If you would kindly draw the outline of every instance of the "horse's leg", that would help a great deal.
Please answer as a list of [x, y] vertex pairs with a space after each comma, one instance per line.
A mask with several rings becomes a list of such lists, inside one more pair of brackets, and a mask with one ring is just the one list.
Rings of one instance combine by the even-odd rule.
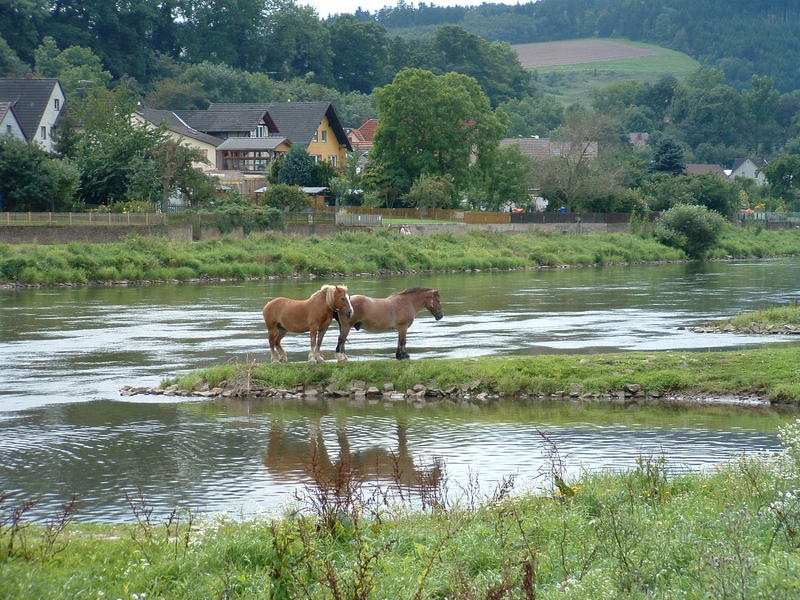
[[317, 360], [315, 353], [315, 348], [317, 341], [317, 329], [312, 327], [310, 330], [310, 348], [308, 358], [308, 364], [316, 364]]
[[271, 363], [280, 362], [280, 355], [277, 350], [277, 331], [273, 330], [268, 330], [268, 336], [270, 349], [270, 353]]
[[324, 336], [327, 330], [327, 327], [318, 329], [316, 346], [315, 347], [315, 357], [318, 363], [326, 361], [321, 353], [321, 347]]
[[338, 362], [347, 362], [347, 357], [345, 353], [345, 345], [350, 329], [350, 325], [347, 323], [342, 323], [340, 320], [340, 329], [339, 336], [337, 342], [336, 353]]
[[278, 362], [288, 362], [288, 358], [284, 349], [282, 346], [281, 341], [286, 334], [285, 330], [279, 328], [276, 332], [275, 337], [275, 344], [278, 356]]
[[406, 335], [408, 326], [398, 326], [398, 343], [396, 353], [396, 358], [399, 360], [405, 359], [409, 359], [410, 357], [406, 350]]

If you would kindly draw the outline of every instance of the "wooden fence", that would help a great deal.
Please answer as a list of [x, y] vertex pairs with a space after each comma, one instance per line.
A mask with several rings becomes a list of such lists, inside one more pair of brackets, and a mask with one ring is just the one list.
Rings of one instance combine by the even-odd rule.
[[162, 213], [57, 213], [49, 212], [45, 213], [29, 212], [5, 212], [0, 214], [0, 225], [13, 226], [42, 225], [83, 225], [110, 226], [119, 225], [142, 226], [153, 226], [166, 224], [166, 215]]

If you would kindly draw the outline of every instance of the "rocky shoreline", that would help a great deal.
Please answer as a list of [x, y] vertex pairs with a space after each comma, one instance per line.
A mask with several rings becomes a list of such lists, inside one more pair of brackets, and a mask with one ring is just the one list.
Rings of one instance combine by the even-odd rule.
[[710, 325], [698, 327], [678, 327], [679, 330], [687, 330], [697, 333], [737, 333], [761, 335], [800, 335], [800, 326], [796, 326], [789, 324], [769, 326], [762, 327], [759, 323], [753, 322], [746, 327], [736, 327], [730, 324], [720, 325]]
[[654, 390], [644, 390], [641, 385], [633, 383], [627, 384], [620, 390], [613, 393], [584, 392], [581, 384], [572, 384], [568, 390], [560, 390], [548, 395], [523, 393], [504, 394], [488, 388], [482, 381], [476, 380], [442, 389], [418, 384], [404, 391], [395, 389], [394, 384], [387, 382], [379, 386], [362, 381], [354, 381], [345, 387], [332, 384], [321, 386], [309, 386], [299, 385], [288, 388], [269, 387], [251, 383], [235, 383], [223, 382], [212, 388], [207, 383], [196, 389], [182, 389], [175, 384], [162, 388], [124, 386], [120, 391], [121, 396], [150, 395], [210, 399], [268, 400], [286, 402], [313, 403], [325, 400], [343, 400], [356, 405], [377, 404], [391, 406], [397, 403], [405, 403], [421, 409], [442, 404], [472, 409], [507, 398], [522, 400], [529, 399], [613, 404], [633, 409], [649, 405], [681, 405], [685, 406], [724, 405], [743, 407], [765, 408], [773, 405], [769, 400], [757, 394], [692, 394], [664, 393]]

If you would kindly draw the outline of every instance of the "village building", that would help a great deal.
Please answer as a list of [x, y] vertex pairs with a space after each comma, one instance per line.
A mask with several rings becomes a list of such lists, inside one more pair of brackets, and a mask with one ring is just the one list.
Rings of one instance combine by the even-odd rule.
[[18, 136], [20, 131], [25, 141], [34, 142], [47, 152], [55, 152], [55, 131], [60, 117], [65, 106], [66, 98], [62, 87], [57, 79], [45, 78], [2, 78], [0, 82], [0, 105], [6, 106], [5, 111], [0, 107], [2, 127], [0, 133], [10, 133]]

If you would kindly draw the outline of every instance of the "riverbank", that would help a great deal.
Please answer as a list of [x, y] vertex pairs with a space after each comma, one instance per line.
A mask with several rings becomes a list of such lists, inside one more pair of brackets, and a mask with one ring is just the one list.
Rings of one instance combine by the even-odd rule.
[[[600, 234], [574, 235], [556, 234], [516, 235], [488, 232], [444, 233], [421, 237], [402, 235], [386, 228], [367, 232], [347, 232], [325, 237], [296, 237], [277, 233], [253, 235], [245, 239], [226, 239], [191, 243], [155, 238], [132, 237], [122, 242], [103, 244], [72, 243], [52, 246], [0, 244], [0, 285], [6, 288], [69, 285], [133, 285], [146, 283], [311, 277], [334, 279], [369, 274], [378, 275], [423, 272], [455, 272], [496, 269], [502, 270], [565, 266], [593, 266], [684, 261], [686, 257], [682, 251], [662, 245], [652, 238], [629, 234]], [[711, 259], [781, 256], [800, 254], [800, 231], [765, 231], [737, 228], [730, 226], [709, 255]]]
[[350, 398], [356, 401], [411, 402], [419, 406], [440, 402], [479, 404], [504, 396], [564, 398], [592, 402], [614, 402], [629, 405], [676, 402], [693, 403], [727, 401], [740, 404], [800, 404], [800, 347], [791, 346], [726, 352], [682, 352], [546, 355], [515, 357], [483, 357], [464, 359], [434, 359], [413, 361], [357, 361], [345, 363], [328, 362], [319, 364], [229, 364], [196, 371], [180, 378], [165, 380], [158, 389], [123, 387], [123, 394], [157, 394], [206, 397], [249, 397], [296, 401], [313, 401], [326, 397]]
[[770, 334], [795, 335], [800, 334], [800, 305], [793, 304], [784, 306], [778, 306], [758, 311], [747, 312], [724, 320], [709, 323], [701, 327], [695, 327], [691, 329], [697, 333], [729, 332], [755, 334]]
[[[786, 454], [743, 458], [711, 472], [683, 474], [664, 457], [642, 456], [633, 470], [569, 477], [555, 441], [541, 433], [551, 466], [538, 483], [542, 493], [525, 492], [513, 478], [506, 478], [491, 492], [479, 489], [477, 481], [458, 493], [448, 489], [445, 469], [413, 491], [399, 484], [384, 494], [374, 494], [344, 468], [332, 482], [320, 476], [301, 493], [302, 502], [281, 517], [248, 519], [202, 518], [182, 509], [163, 519], [151, 515], [146, 497], [130, 493], [131, 525], [70, 525], [69, 514], [54, 517], [50, 526], [30, 526], [22, 509], [16, 526], [0, 528], [0, 598], [19, 600], [93, 599], [258, 599], [505, 598], [591, 600], [602, 598], [794, 598], [800, 583], [800, 555], [797, 550], [800, 426], [794, 423], [780, 432]], [[15, 504], [6, 497], [0, 505], [6, 514]]]

